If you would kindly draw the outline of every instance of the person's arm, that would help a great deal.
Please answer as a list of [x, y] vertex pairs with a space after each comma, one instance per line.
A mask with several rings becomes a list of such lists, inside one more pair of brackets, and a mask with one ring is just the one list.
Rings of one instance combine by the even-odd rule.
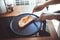
[[55, 19], [60, 21], [60, 13], [55, 13], [53, 14], [42, 14], [39, 19], [41, 20], [39, 21], [43, 21], [47, 19], [50, 20]]
[[59, 4], [60, 2], [60, 0], [52, 0], [50, 1], [49, 1], [41, 5], [37, 6], [33, 9], [33, 12], [41, 11], [42, 9], [50, 5], [57, 4]]
[[52, 0], [50, 1], [49, 1], [43, 4], [46, 8], [48, 6], [51, 5], [56, 4], [60, 4], [60, 0]]

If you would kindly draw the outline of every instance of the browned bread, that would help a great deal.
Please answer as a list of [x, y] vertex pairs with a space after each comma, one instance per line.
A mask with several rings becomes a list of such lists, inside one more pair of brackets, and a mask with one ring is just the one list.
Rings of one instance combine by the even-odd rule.
[[33, 19], [34, 21], [34, 17], [30, 16], [26, 16], [22, 18], [21, 17], [21, 21], [20, 19], [18, 23], [20, 25], [18, 26], [22, 28], [25, 27], [25, 25], [26, 25], [32, 21]]

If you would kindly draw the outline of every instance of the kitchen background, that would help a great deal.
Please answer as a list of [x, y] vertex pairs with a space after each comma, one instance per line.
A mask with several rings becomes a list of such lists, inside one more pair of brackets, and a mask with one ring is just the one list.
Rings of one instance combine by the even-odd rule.
[[[0, 14], [7, 12], [7, 5], [10, 5], [11, 3], [12, 7], [19, 6], [29, 5], [29, 7], [30, 9], [27, 8], [23, 10], [26, 12], [30, 12], [31, 13], [34, 7], [38, 5], [40, 5], [50, 0], [0, 0]], [[48, 6], [48, 11], [47, 8], [45, 8], [41, 11], [40, 12], [45, 12], [50, 13], [54, 12], [58, 10], [60, 10], [60, 4], [54, 4], [56, 5], [52, 5]], [[54, 19], [55, 20], [52, 20], [54, 26], [56, 30], [57, 33], [59, 22], [60, 21], [58, 21]], [[39, 17], [39, 14], [39, 13], [35, 15], [38, 15]]]

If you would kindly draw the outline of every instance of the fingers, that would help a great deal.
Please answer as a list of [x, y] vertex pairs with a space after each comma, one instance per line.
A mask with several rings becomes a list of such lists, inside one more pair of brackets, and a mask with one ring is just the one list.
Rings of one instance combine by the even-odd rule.
[[45, 21], [46, 19], [46, 17], [44, 13], [39, 17], [40, 22], [41, 21]]
[[39, 5], [41, 6], [36, 6], [33, 10], [33, 12], [42, 11], [40, 10], [44, 9], [45, 6], [43, 5]]
[[36, 6], [33, 10], [33, 12], [35, 12], [39, 11], [39, 6]]
[[37, 9], [35, 8], [34, 7], [33, 12], [37, 12]]

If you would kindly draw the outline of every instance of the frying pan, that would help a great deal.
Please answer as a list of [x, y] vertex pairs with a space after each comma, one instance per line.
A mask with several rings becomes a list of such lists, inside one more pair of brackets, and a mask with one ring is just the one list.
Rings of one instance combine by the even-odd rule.
[[[37, 15], [29, 13], [26, 13], [19, 15], [13, 18], [11, 22], [10, 23], [10, 28], [15, 34], [23, 36], [27, 36], [32, 35], [38, 32], [41, 28], [41, 21], [37, 20], [37, 18], [39, 18]], [[18, 21], [22, 18], [26, 16], [33, 16], [35, 20], [33, 21], [29, 24], [28, 25], [28, 26], [22, 29], [23, 28], [19, 28], [18, 23]]]

